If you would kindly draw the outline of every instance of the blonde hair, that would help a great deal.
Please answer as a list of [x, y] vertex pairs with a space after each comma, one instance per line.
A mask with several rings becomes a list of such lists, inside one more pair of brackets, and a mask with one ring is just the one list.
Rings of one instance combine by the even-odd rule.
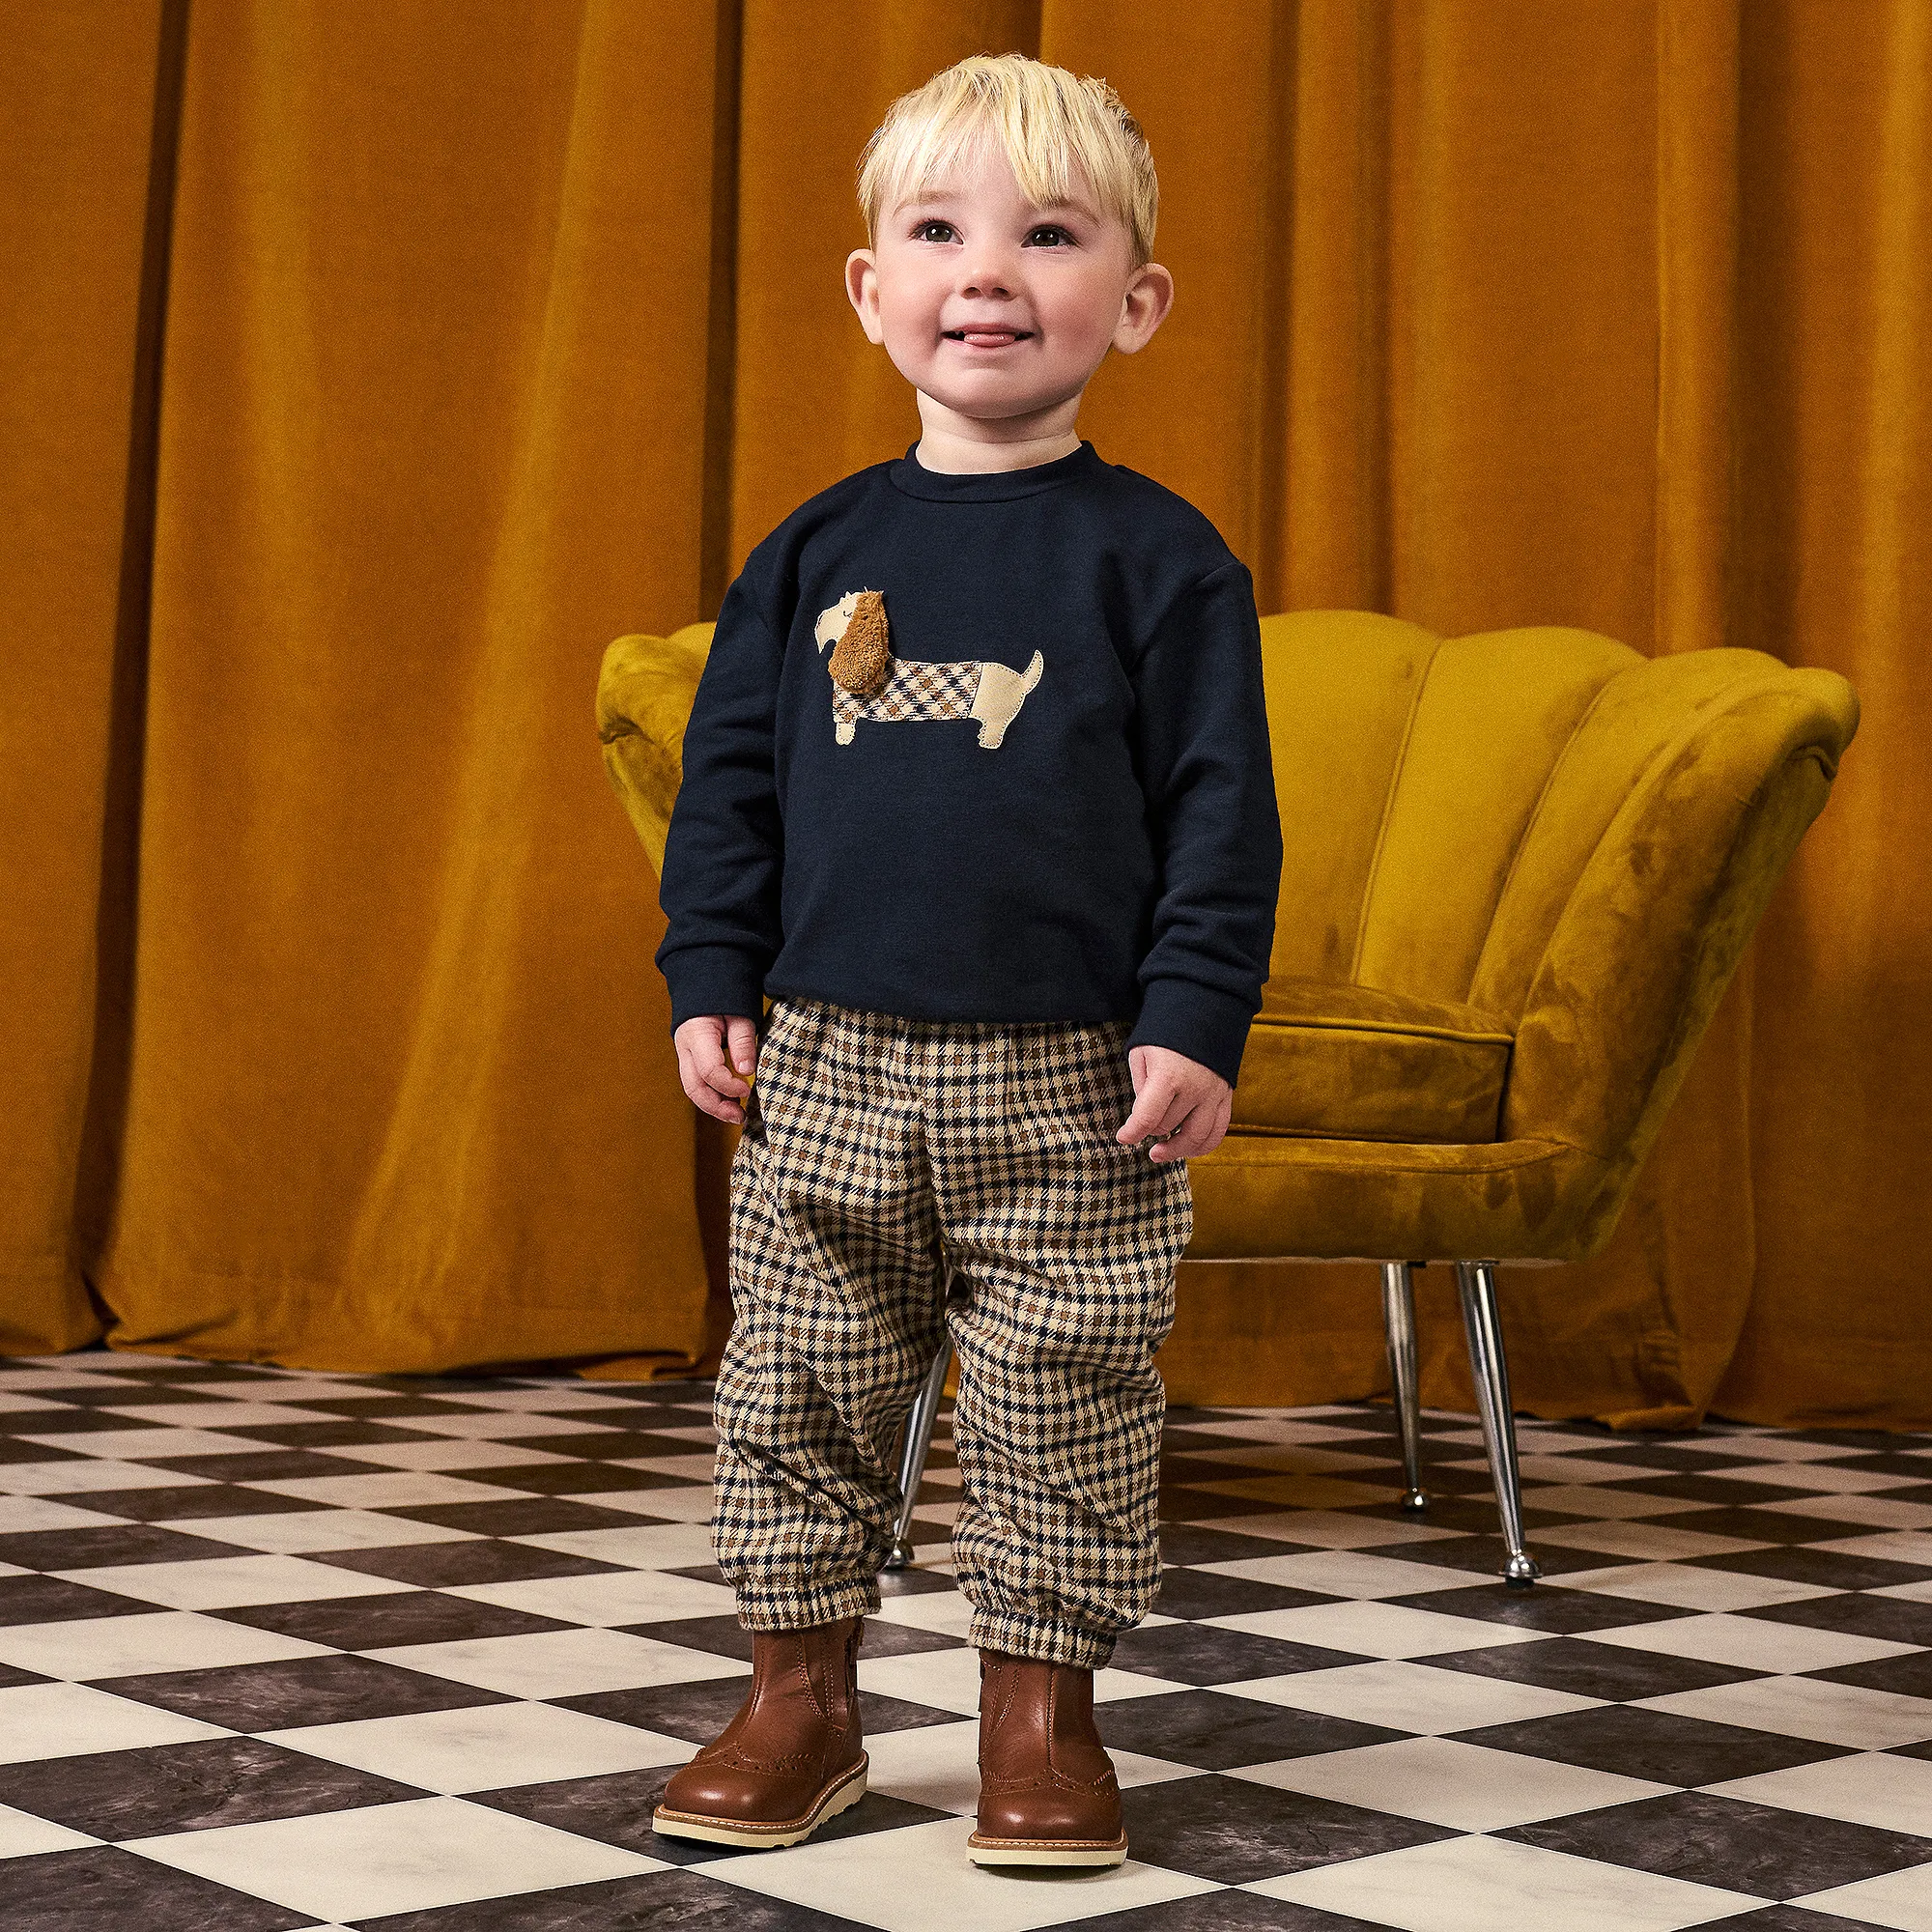
[[1017, 53], [969, 56], [895, 100], [860, 156], [857, 191], [870, 239], [876, 240], [881, 215], [890, 209], [929, 193], [972, 135], [990, 133], [1004, 151], [1021, 192], [1041, 207], [1070, 198], [1082, 174], [1100, 202], [1100, 212], [1121, 221], [1130, 236], [1135, 269], [1151, 260], [1159, 200], [1154, 169], [1143, 129], [1103, 78], [1083, 77]]

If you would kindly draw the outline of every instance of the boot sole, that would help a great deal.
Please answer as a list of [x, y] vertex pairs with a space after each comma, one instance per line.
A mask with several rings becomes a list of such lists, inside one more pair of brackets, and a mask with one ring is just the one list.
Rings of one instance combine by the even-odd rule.
[[783, 1848], [802, 1841], [821, 1825], [858, 1803], [867, 1790], [868, 1755], [863, 1755], [856, 1766], [824, 1790], [810, 1808], [795, 1820], [768, 1823], [735, 1820], [724, 1816], [672, 1811], [660, 1806], [653, 1813], [653, 1830], [662, 1834], [741, 1847]]
[[1117, 1841], [1032, 1839], [1009, 1839], [986, 1837], [976, 1832], [968, 1839], [969, 1859], [979, 1865], [1113, 1866], [1123, 1862], [1128, 1852], [1124, 1833]]

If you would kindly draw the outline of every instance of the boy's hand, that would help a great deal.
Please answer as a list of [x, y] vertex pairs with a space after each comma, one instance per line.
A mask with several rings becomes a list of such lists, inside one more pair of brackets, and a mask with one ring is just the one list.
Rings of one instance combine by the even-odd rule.
[[1168, 1162], [1208, 1152], [1223, 1140], [1231, 1118], [1232, 1087], [1213, 1070], [1174, 1050], [1155, 1045], [1140, 1045], [1128, 1051], [1137, 1099], [1129, 1118], [1117, 1133], [1117, 1140], [1132, 1145], [1155, 1134], [1164, 1138], [1150, 1150], [1153, 1162]]
[[713, 1015], [691, 1017], [675, 1030], [674, 1037], [682, 1084], [689, 1098], [703, 1111], [722, 1121], [742, 1124], [746, 1117], [743, 1105], [729, 1096], [749, 1094], [756, 1061], [758, 1040], [755, 1023], [749, 1017]]

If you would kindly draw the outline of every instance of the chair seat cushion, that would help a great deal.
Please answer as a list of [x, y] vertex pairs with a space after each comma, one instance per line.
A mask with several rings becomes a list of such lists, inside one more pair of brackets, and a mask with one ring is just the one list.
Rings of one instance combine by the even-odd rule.
[[1494, 1143], [1513, 1038], [1507, 1021], [1473, 1007], [1416, 999], [1355, 985], [1276, 977], [1267, 981], [1261, 1012], [1252, 1026], [1234, 1096], [1231, 1130], [1247, 1133], [1421, 1143]]

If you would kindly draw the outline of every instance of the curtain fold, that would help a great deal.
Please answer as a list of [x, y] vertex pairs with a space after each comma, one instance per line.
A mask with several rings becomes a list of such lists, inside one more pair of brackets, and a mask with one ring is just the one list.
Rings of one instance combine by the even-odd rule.
[[[324, 1367], [422, 1369], [562, 1359], [603, 1375], [690, 1370], [721, 1341], [729, 1133], [684, 1099], [668, 1037], [654, 881], [601, 778], [589, 697], [608, 639], [709, 617], [748, 549], [802, 498], [918, 435], [910, 391], [848, 314], [839, 269], [865, 236], [852, 192], [857, 152], [892, 97], [967, 51], [1017, 48], [1114, 81], [1151, 138], [1178, 303], [1155, 343], [1095, 379], [1082, 433], [1198, 502], [1254, 570], [1263, 609], [1377, 608], [1449, 634], [1529, 623], [1582, 624], [1653, 653], [1742, 644], [1849, 675], [1865, 707], [1861, 733], [1725, 999], [1610, 1247], [1591, 1264], [1503, 1276], [1515, 1393], [1535, 1412], [1679, 1427], [1703, 1414], [1923, 1426], [1932, 1363], [1915, 1247], [1932, 1110], [1932, 894], [1923, 651], [1932, 589], [1917, 540], [1932, 513], [1932, 8], [1906, 0], [135, 0], [55, 9], [4, 0], [0, 497], [17, 540], [0, 554], [0, 824], [13, 890], [0, 905], [0, 1352], [116, 1346]], [[1176, 1400], [1311, 1402], [1386, 1388], [1372, 1268], [1188, 1263], [1164, 1369]], [[1451, 1283], [1435, 1268], [1419, 1284], [1425, 1400], [1470, 1406]]]

